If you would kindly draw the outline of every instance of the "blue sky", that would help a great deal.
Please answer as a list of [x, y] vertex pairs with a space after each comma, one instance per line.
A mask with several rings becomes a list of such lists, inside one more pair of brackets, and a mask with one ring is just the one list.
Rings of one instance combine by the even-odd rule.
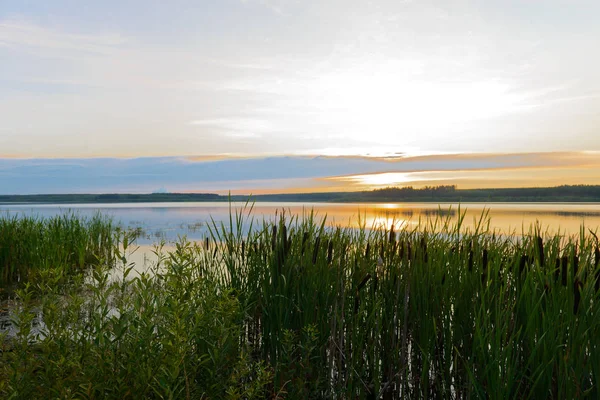
[[[250, 190], [290, 189], [275, 177], [257, 170], [255, 176], [273, 181], [260, 183], [237, 170], [240, 159], [296, 160], [310, 170], [323, 167], [313, 157], [339, 156], [336, 169], [295, 179], [321, 178], [323, 174], [349, 184], [342, 176], [373, 173], [373, 167], [358, 168], [348, 157], [499, 154], [600, 151], [600, 55], [596, 49], [600, 36], [600, 2], [583, 0], [457, 1], [226, 0], [218, 1], [22, 1], [4, 0], [0, 4], [0, 156], [6, 165], [56, 165], [66, 158], [92, 166], [98, 157], [116, 168], [124, 157], [133, 165], [136, 158], [174, 160], [189, 157], [222, 159], [218, 172], [227, 177], [217, 189]], [[56, 176], [51, 187], [74, 191], [161, 187], [170, 181], [142, 184], [121, 171], [110, 186], [69, 185]], [[21, 174], [24, 183], [7, 190], [12, 179], [0, 174], [3, 190], [36, 191], [51, 190], [50, 183]], [[298, 181], [295, 188], [327, 188], [332, 182]], [[542, 169], [530, 175], [531, 183], [544, 182]], [[574, 175], [572, 183], [596, 181], [587, 172], [585, 178]], [[432, 160], [420, 172], [439, 170]], [[246, 161], [243, 173], [261, 163]], [[172, 190], [185, 190], [189, 176]], [[402, 184], [402, 178], [386, 175], [391, 183]], [[489, 176], [492, 181], [509, 185], [507, 179]], [[454, 181], [467, 185], [458, 174]], [[480, 176], [469, 183], [487, 181]], [[516, 174], [514, 184], [522, 183]]]

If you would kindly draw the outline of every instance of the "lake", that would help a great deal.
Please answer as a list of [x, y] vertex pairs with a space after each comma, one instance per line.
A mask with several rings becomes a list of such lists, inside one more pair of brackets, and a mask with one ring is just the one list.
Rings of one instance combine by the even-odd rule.
[[[241, 210], [245, 204], [238, 203], [207, 202], [190, 203], [131, 203], [109, 204], [0, 204], [0, 213], [12, 215], [35, 215], [46, 217], [68, 212], [72, 212], [85, 216], [91, 216], [98, 212], [111, 216], [125, 228], [138, 229], [142, 234], [137, 244], [148, 245], [163, 240], [171, 242], [184, 235], [191, 240], [201, 240], [207, 236], [211, 218], [217, 223], [229, 224], [229, 209]], [[253, 204], [253, 216], [258, 223], [264, 219], [273, 219], [277, 213], [285, 212], [301, 216], [314, 211], [318, 217], [327, 217], [328, 226], [357, 227], [360, 219], [367, 228], [376, 227], [406, 226], [413, 227], [419, 223], [419, 219], [433, 218], [439, 215], [448, 216], [457, 221], [459, 204], [407, 203], [364, 204], [350, 203], [339, 204], [327, 203], [264, 203]], [[578, 234], [582, 225], [593, 231], [600, 226], [600, 203], [573, 204], [555, 203], [475, 203], [460, 205], [461, 212], [465, 212], [464, 225], [472, 227], [485, 210], [491, 219], [490, 227], [503, 233], [521, 233], [528, 230], [529, 226], [539, 221], [543, 229], [553, 234], [558, 232], [568, 235]]]

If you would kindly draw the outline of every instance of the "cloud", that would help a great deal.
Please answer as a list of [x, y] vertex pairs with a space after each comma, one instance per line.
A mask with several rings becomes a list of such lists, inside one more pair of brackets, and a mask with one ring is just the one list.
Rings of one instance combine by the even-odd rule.
[[139, 11], [134, 3], [111, 1], [66, 10], [62, 1], [32, 7], [9, 1], [0, 17], [0, 75], [1, 152], [31, 157], [164, 156], [236, 154], [357, 155], [385, 156], [445, 153], [543, 151], [600, 149], [599, 81], [600, 58], [595, 50], [598, 32], [596, 5], [566, 8], [558, 1], [518, 8], [515, 2], [493, 2], [477, 5], [465, 1], [450, 5], [437, 1], [345, 1], [250, 0], [229, 2], [205, 2], [176, 7], [161, 1]]
[[272, 131], [272, 125], [268, 120], [252, 118], [242, 118], [232, 117], [230, 118], [221, 118], [203, 119], [190, 121], [189, 125], [199, 126], [203, 126], [220, 130], [227, 135], [231, 137], [244, 138], [254, 138], [262, 136], [262, 133]]
[[297, 3], [297, 1], [291, 0], [239, 0], [244, 4], [257, 4], [265, 7], [270, 10], [276, 14], [281, 15], [286, 15], [289, 6], [293, 3]]
[[32, 23], [24, 19], [16, 18], [5, 19], [0, 21], [0, 42], [3, 46], [14, 48], [18, 50], [29, 49], [35, 51], [52, 50], [56, 56], [65, 52], [73, 52], [92, 53], [106, 55], [112, 54], [115, 49], [121, 47], [128, 42], [122, 35], [114, 33], [88, 34], [77, 34], [51, 28], [44, 27]]
[[391, 158], [345, 157], [284, 157], [217, 159], [169, 157], [121, 159], [110, 158], [88, 159], [20, 159], [0, 158], [0, 194], [130, 192], [149, 192], [161, 187], [171, 192], [175, 191], [257, 193], [262, 192], [355, 190], [390, 185], [453, 184], [472, 186], [478, 184], [483, 186], [496, 185], [502, 186], [521, 185], [537, 186], [564, 183], [600, 183], [600, 162], [596, 153], [532, 153], [528, 154], [462, 154]]

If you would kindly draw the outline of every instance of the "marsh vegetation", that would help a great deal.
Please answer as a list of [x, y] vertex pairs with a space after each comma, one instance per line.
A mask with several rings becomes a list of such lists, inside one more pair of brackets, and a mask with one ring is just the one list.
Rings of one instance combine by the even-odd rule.
[[53, 274], [55, 278], [61, 278], [55, 284], [64, 283], [65, 279], [84, 272], [87, 266], [98, 263], [100, 259], [110, 259], [114, 246], [115, 225], [110, 218], [97, 214], [91, 217], [81, 217], [73, 213], [65, 213], [49, 218], [43, 218], [32, 216], [0, 214], [0, 289], [24, 281], [39, 281], [46, 274]]
[[[42, 246], [37, 234], [17, 235], [19, 222], [10, 219], [0, 222], [0, 247], [5, 260], [22, 260], [1, 262], [3, 276], [27, 276], [16, 289], [10, 312], [16, 334], [2, 338], [0, 347], [0, 395], [9, 398], [285, 398], [296, 399], [319, 398], [492, 398], [598, 398], [600, 380], [600, 252], [595, 233], [582, 229], [579, 236], [547, 235], [538, 224], [516, 236], [496, 233], [485, 213], [472, 225], [465, 224], [460, 211], [458, 219], [440, 212], [415, 226], [385, 229], [331, 227], [314, 215], [297, 216], [280, 213], [274, 221], [254, 221], [251, 207], [231, 214], [228, 223], [213, 222], [208, 237], [199, 243], [182, 239], [168, 252], [159, 243], [155, 249], [158, 262], [150, 273], [134, 274], [126, 256], [132, 237], [105, 224], [112, 233], [109, 240], [91, 225], [74, 233], [78, 240], [61, 240]], [[89, 279], [71, 279], [68, 285], [55, 285], [53, 280], [66, 275], [52, 260], [70, 259], [76, 266], [89, 265]], [[47, 237], [56, 238], [72, 230], [67, 223]], [[34, 231], [48, 229], [58, 222], [44, 219]], [[113, 268], [122, 268], [122, 279], [108, 279]], [[67, 251], [61, 244], [86, 242]], [[31, 273], [39, 262], [44, 273]], [[37, 316], [43, 320], [42, 326], [32, 326]]]

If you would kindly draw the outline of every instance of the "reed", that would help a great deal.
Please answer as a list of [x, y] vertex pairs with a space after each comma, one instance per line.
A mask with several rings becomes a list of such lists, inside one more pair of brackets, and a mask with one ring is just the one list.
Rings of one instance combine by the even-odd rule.
[[212, 223], [210, 239], [198, 244], [182, 240], [172, 252], [164, 253], [154, 272], [108, 284], [104, 270], [94, 271], [94, 280], [77, 290], [45, 296], [41, 308], [44, 319], [42, 333], [32, 335], [30, 297], [26, 288], [19, 290], [18, 336], [12, 339], [12, 349], [1, 354], [0, 394], [25, 398], [67, 397], [82, 398], [353, 398], [484, 398], [489, 399], [556, 398], [599, 398], [600, 370], [600, 294], [598, 290], [598, 253], [594, 235], [582, 231], [578, 237], [548, 236], [535, 226], [519, 235], [505, 236], [493, 231], [488, 217], [483, 215], [472, 231], [440, 214], [412, 229], [330, 228], [312, 212], [299, 217], [281, 213], [275, 222], [254, 223], [251, 210], [233, 212], [228, 224]]
[[46, 219], [32, 216], [8, 215], [0, 215], [0, 287], [4, 287], [33, 279], [50, 270], [56, 271], [61, 270], [64, 278], [76, 273], [80, 273], [87, 267], [98, 262], [100, 258], [106, 259], [110, 257], [114, 246], [114, 239], [115, 227], [109, 218], [99, 215], [89, 218], [84, 218], [71, 213], [65, 214]]

